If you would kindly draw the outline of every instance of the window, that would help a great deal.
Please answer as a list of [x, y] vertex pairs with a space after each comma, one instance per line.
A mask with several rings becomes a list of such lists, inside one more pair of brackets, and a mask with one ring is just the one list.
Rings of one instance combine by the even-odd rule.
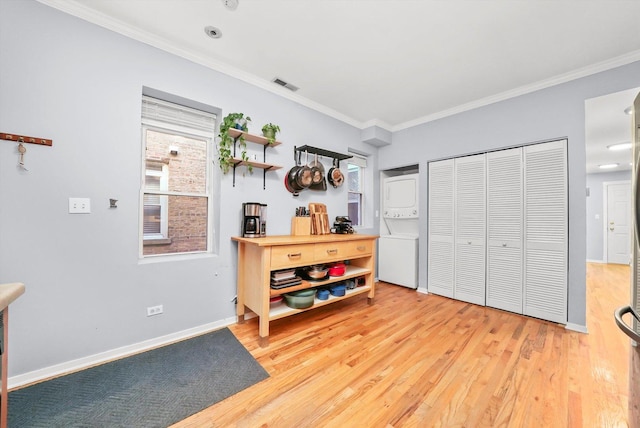
[[142, 124], [142, 139], [144, 156], [141, 192], [142, 213], [141, 226], [141, 253], [143, 257], [156, 255], [179, 254], [211, 251], [211, 214], [212, 210], [210, 168], [211, 148], [215, 131], [215, 114], [143, 95]]
[[348, 159], [348, 175], [347, 179], [348, 183], [348, 214], [353, 226], [363, 226], [364, 224], [363, 212], [364, 202], [364, 191], [365, 187], [364, 178], [367, 159], [363, 156], [352, 153], [348, 153], [354, 157]]
[[[158, 193], [147, 193], [143, 195], [144, 200], [143, 205], [144, 213], [143, 226], [144, 240], [164, 240], [168, 240], [168, 225], [167, 216], [168, 198], [160, 193], [168, 190], [168, 164], [146, 160], [145, 183], [145, 188], [149, 191], [158, 192]], [[160, 241], [155, 241], [158, 245]]]

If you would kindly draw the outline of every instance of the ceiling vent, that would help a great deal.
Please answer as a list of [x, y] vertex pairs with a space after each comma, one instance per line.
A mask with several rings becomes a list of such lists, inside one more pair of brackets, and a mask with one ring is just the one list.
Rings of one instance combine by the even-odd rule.
[[276, 77], [271, 81], [290, 90], [296, 92], [299, 88], [280, 79]]

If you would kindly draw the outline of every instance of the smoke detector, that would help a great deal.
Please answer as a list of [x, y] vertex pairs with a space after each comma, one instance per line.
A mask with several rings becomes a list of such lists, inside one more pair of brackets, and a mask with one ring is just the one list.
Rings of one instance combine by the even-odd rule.
[[237, 9], [239, 2], [238, 0], [222, 0], [222, 2], [227, 9], [232, 10], [232, 11]]

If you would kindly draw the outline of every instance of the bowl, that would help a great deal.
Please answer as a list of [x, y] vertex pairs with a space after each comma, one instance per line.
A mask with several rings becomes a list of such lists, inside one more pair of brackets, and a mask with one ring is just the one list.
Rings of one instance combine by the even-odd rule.
[[339, 297], [341, 296], [345, 296], [346, 292], [346, 286], [343, 284], [335, 284], [337, 285], [333, 285], [329, 288], [331, 295]]
[[316, 297], [320, 300], [327, 300], [329, 297], [329, 290], [327, 289], [318, 289], [316, 293]]
[[298, 309], [302, 309], [311, 307], [313, 305], [316, 291], [313, 289], [304, 289], [306, 290], [301, 290], [284, 294], [284, 300], [286, 305], [291, 308]]
[[307, 276], [311, 279], [325, 279], [327, 275], [328, 271], [328, 269], [321, 265], [313, 265], [315, 266], [310, 266], [306, 271]]
[[338, 263], [329, 267], [328, 271], [329, 275], [334, 277], [337, 276], [342, 276], [345, 274], [346, 270], [346, 265], [343, 263]]

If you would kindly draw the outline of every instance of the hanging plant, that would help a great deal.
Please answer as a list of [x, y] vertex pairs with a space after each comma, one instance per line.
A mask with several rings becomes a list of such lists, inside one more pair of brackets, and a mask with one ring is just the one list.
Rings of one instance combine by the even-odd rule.
[[[235, 139], [229, 133], [229, 129], [237, 129], [244, 132], [248, 131], [247, 123], [251, 121], [251, 118], [247, 116], [245, 117], [243, 113], [229, 113], [223, 120], [219, 128], [218, 154], [219, 166], [225, 175], [233, 165], [233, 147], [235, 143]], [[248, 171], [252, 172], [252, 166], [248, 161], [249, 159], [246, 152], [246, 144], [244, 136], [242, 133], [238, 139], [239, 145], [241, 149], [241, 159], [246, 162]]]

